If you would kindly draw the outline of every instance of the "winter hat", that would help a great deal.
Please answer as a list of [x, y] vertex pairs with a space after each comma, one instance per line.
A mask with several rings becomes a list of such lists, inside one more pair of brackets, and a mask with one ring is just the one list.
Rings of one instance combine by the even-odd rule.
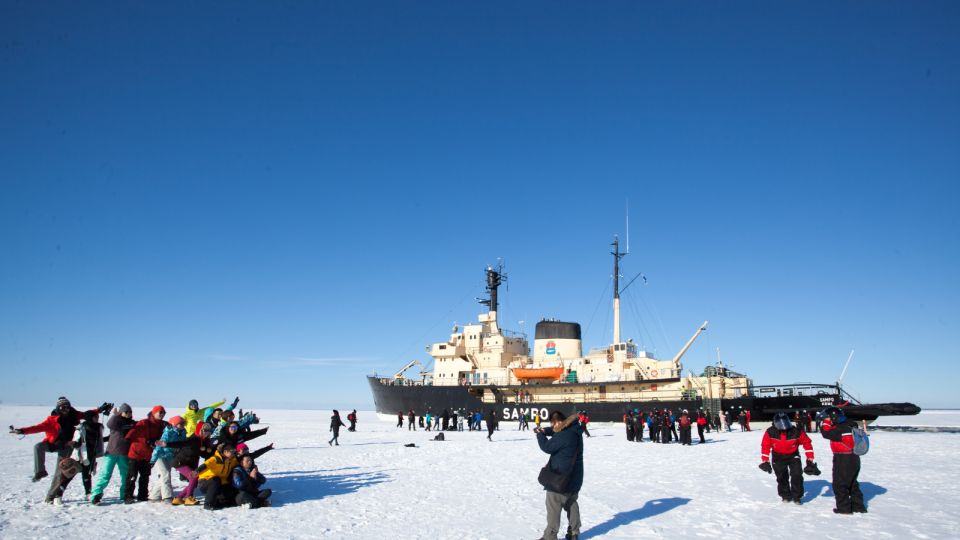
[[175, 417], [171, 417], [168, 421], [171, 425], [175, 426], [179, 426], [183, 424], [183, 418], [180, 416], [173, 416]]
[[57, 399], [56, 407], [59, 408], [63, 406], [70, 407], [71, 405], [70, 401], [65, 397], [62, 396]]
[[132, 409], [131, 406], [125, 403], [123, 403], [119, 406], [118, 410], [122, 413], [132, 413]]
[[241, 453], [246, 451], [248, 450], [248, 446], [244, 443], [239, 443], [236, 445], [236, 449], [237, 453]]
[[191, 409], [198, 409], [199, 407], [198, 401], [195, 399], [191, 399], [189, 402], [188, 407]]
[[158, 413], [158, 412], [162, 412], [164, 414], [166, 413], [165, 408], [161, 405], [155, 405], [151, 410], [151, 415], [154, 415]]

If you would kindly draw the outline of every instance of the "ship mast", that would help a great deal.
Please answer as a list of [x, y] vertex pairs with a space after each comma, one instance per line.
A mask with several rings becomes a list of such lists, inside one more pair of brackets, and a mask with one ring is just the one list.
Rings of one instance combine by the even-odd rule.
[[627, 254], [619, 252], [619, 241], [616, 235], [613, 243], [614, 251], [610, 253], [614, 256], [614, 271], [613, 275], [614, 281], [614, 329], [613, 344], [620, 344], [620, 319], [620, 298], [619, 279], [620, 275], [619, 270], [619, 260]]
[[495, 269], [489, 265], [486, 270], [486, 289], [489, 295], [488, 299], [481, 299], [478, 303], [488, 306], [488, 317], [487, 321], [491, 326], [491, 331], [495, 334], [499, 333], [496, 318], [498, 307], [498, 299], [497, 295], [499, 287], [504, 279], [502, 265]]

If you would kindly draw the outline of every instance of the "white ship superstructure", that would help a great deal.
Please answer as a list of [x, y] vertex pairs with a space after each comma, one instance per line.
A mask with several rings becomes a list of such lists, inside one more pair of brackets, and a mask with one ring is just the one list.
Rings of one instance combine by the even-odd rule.
[[[720, 366], [698, 375], [683, 376], [682, 357], [707, 327], [707, 321], [700, 325], [682, 349], [671, 359], [659, 360], [630, 340], [620, 341], [620, 312], [619, 261], [623, 254], [614, 240], [614, 342], [604, 347], [591, 349], [584, 355], [579, 323], [544, 319], [537, 324], [532, 354], [526, 336], [503, 330], [497, 320], [497, 292], [503, 278], [501, 269], [486, 268], [488, 299], [481, 301], [490, 309], [478, 317], [478, 323], [454, 328], [447, 341], [433, 344], [427, 348], [434, 362], [432, 371], [421, 370], [419, 384], [442, 386], [470, 386], [472, 392], [486, 402], [497, 402], [512, 391], [527, 402], [550, 401], [633, 401], [690, 399], [698, 396], [706, 400], [739, 397], [751, 383], [747, 377], [729, 371]], [[405, 371], [417, 362], [412, 362], [394, 376], [403, 385]]]

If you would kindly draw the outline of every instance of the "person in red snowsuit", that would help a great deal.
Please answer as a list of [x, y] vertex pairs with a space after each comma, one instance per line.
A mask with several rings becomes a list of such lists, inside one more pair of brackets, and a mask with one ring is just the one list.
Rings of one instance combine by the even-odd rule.
[[836, 507], [833, 512], [838, 514], [867, 513], [863, 494], [859, 487], [858, 478], [861, 466], [860, 456], [853, 453], [854, 441], [852, 431], [857, 422], [847, 418], [844, 412], [839, 407], [829, 407], [820, 413], [821, 423], [821, 435], [826, 439], [831, 441], [830, 445], [833, 452], [833, 472], [832, 485], [836, 500]]
[[[815, 475], [821, 474], [814, 461], [815, 458], [810, 438], [798, 427], [792, 424], [787, 413], [780, 412], [775, 414], [772, 426], [765, 431], [761, 443], [761, 463], [759, 468], [768, 473], [776, 473], [778, 493], [783, 501], [800, 504], [804, 492], [802, 472]], [[801, 470], [799, 450], [801, 445], [804, 449], [807, 467]]]

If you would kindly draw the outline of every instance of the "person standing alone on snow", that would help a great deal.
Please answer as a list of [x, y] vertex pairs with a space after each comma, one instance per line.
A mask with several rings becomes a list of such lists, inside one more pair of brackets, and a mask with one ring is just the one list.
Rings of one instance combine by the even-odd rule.
[[541, 450], [550, 455], [547, 467], [553, 473], [567, 476], [566, 485], [559, 491], [555, 491], [545, 486], [546, 494], [547, 525], [540, 540], [557, 540], [560, 524], [560, 512], [562, 508], [566, 512], [568, 523], [566, 539], [577, 540], [580, 532], [581, 522], [577, 499], [583, 480], [583, 429], [576, 414], [566, 418], [561, 411], [553, 411], [549, 417], [550, 427], [536, 430], [538, 444]]
[[[784, 502], [800, 504], [804, 491], [802, 472], [818, 476], [820, 472], [816, 465], [811, 440], [799, 427], [792, 424], [788, 414], [784, 412], [774, 414], [773, 425], [764, 432], [761, 444], [761, 463], [759, 468], [768, 473], [776, 473], [778, 493]], [[799, 450], [800, 445], [805, 449], [806, 467], [801, 470]], [[771, 450], [773, 455], [772, 464], [770, 458]]]
[[333, 437], [328, 441], [328, 445], [339, 445], [338, 439], [339, 435], [339, 431], [340, 427], [345, 426], [341, 419], [338, 410], [333, 410], [333, 414], [331, 417], [330, 430], [333, 434]]
[[487, 418], [488, 441], [492, 441], [492, 435], [496, 429], [498, 424], [498, 419], [495, 410], [491, 408]]
[[347, 418], [351, 425], [348, 427], [348, 431], [352, 432], [356, 432], [356, 428], [357, 416], [355, 408], [351, 413], [349, 413]]

